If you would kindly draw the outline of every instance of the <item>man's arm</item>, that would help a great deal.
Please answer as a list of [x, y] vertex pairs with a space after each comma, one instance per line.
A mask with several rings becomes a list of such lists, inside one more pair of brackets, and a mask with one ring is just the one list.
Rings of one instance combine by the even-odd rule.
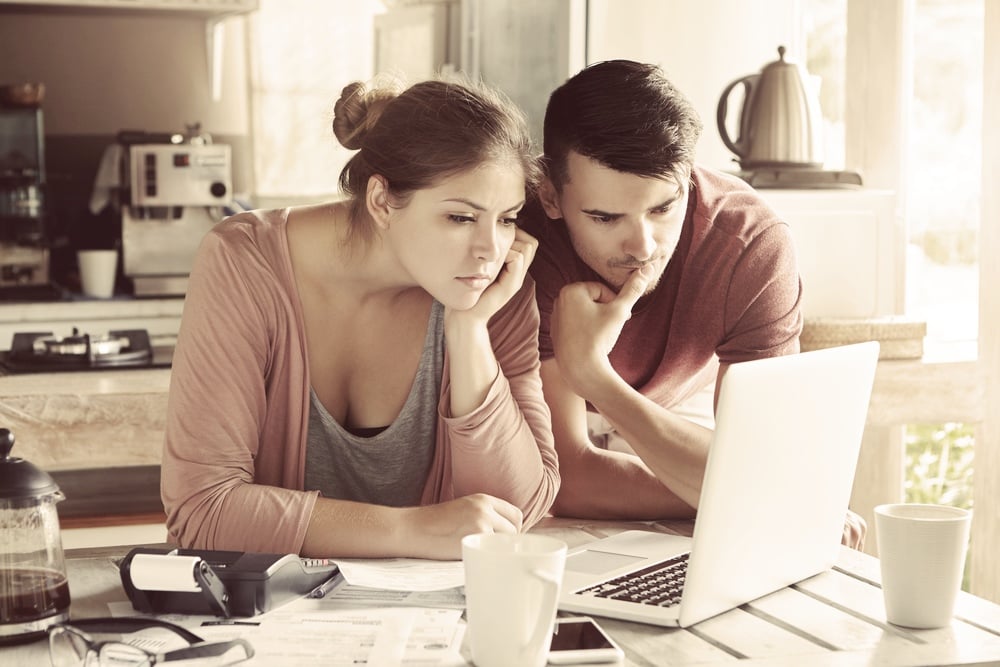
[[607, 519], [647, 520], [669, 518], [694, 518], [694, 509], [663, 485], [651, 469], [637, 456], [597, 448], [590, 441], [587, 428], [586, 406], [584, 400], [567, 386], [555, 358], [541, 363], [541, 374], [545, 399], [552, 413], [552, 423], [562, 482], [560, 490], [552, 510], [555, 515]]

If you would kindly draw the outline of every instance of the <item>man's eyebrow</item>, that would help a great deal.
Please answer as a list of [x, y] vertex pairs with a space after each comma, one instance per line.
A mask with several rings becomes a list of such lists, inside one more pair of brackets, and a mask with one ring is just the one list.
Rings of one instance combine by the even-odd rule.
[[619, 213], [615, 213], [601, 210], [597, 209], [582, 209], [581, 212], [587, 215], [598, 217], [603, 217], [614, 218], [621, 217], [625, 214]]
[[662, 209], [668, 207], [676, 202], [681, 199], [681, 193], [678, 193], [668, 198], [659, 204], [652, 207], [650, 210]]

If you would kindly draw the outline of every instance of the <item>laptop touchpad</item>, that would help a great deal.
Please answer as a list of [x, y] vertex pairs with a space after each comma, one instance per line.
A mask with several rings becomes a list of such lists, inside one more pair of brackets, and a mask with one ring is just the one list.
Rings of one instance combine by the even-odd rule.
[[590, 574], [602, 574], [644, 560], [643, 557], [611, 552], [588, 549], [569, 556], [566, 562], [566, 569], [576, 572]]

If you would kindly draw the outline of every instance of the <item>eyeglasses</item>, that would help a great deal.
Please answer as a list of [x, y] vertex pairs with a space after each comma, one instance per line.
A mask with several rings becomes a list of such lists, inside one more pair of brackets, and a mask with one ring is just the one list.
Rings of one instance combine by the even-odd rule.
[[[156, 619], [129, 617], [115, 618], [83, 619], [68, 623], [53, 624], [48, 630], [50, 659], [53, 667], [147, 667], [164, 662], [208, 658], [220, 658], [219, 665], [226, 665], [247, 660], [255, 654], [252, 646], [243, 638], [219, 642], [207, 642], [197, 635], [180, 626]], [[153, 652], [134, 643], [119, 641], [96, 641], [91, 635], [121, 635], [152, 628], [160, 628], [171, 632], [189, 642], [189, 646], [164, 652]]]

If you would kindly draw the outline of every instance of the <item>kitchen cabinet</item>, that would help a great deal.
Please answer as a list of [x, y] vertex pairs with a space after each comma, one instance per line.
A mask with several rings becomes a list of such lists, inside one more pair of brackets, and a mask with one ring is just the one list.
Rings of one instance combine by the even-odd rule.
[[903, 314], [905, 304], [905, 259], [906, 241], [904, 225], [896, 214], [896, 198], [892, 192], [881, 189], [758, 189], [761, 195], [789, 225], [795, 241], [803, 284], [803, 314], [806, 319], [824, 318], [869, 319]]

